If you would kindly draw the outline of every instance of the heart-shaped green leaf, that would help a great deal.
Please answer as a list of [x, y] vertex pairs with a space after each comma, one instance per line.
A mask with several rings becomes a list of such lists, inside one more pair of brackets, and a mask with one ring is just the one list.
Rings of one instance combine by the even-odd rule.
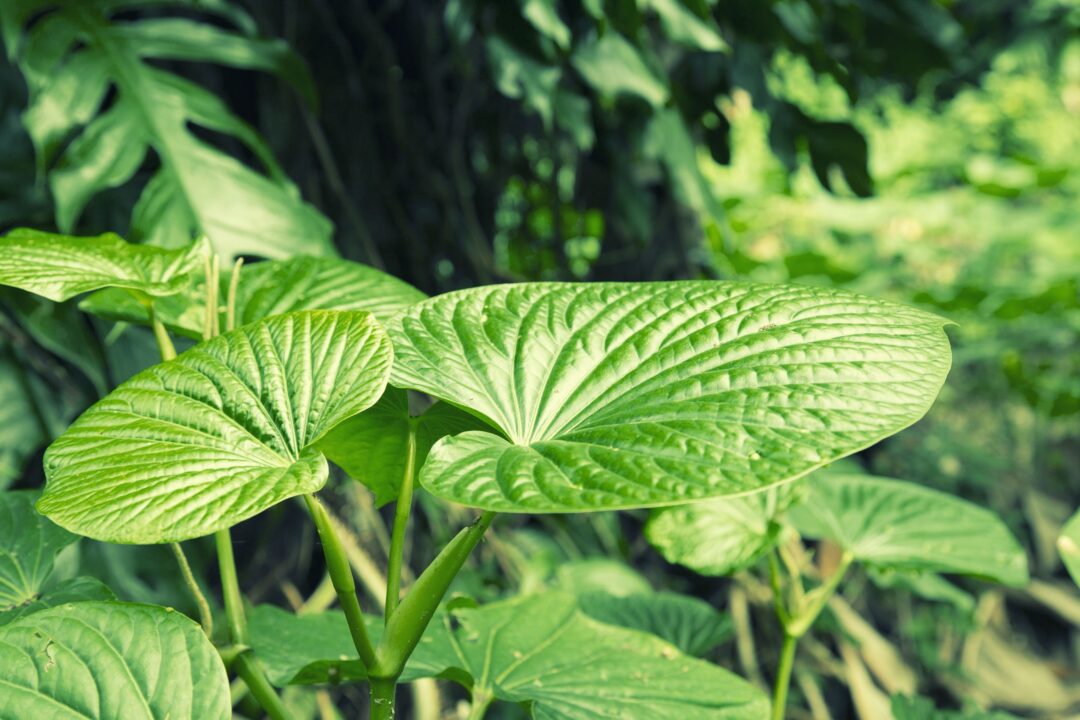
[[670, 562], [685, 566], [703, 575], [725, 576], [752, 565], [777, 541], [782, 526], [775, 519], [798, 498], [800, 484], [790, 483], [766, 491], [736, 498], [721, 498], [688, 505], [654, 511], [645, 529], [647, 539]]
[[1020, 545], [996, 514], [974, 504], [929, 488], [902, 481], [863, 475], [836, 475], [825, 472], [806, 481], [807, 494], [803, 502], [789, 510], [788, 518], [804, 536], [830, 539], [852, 554], [854, 560], [875, 568], [953, 573], [984, 577], [1007, 585], [1022, 586], [1028, 582], [1026, 555]]
[[171, 360], [138, 373], [84, 413], [45, 453], [46, 488], [37, 508], [62, 526], [83, 535], [112, 542], [145, 543], [171, 542], [205, 535], [244, 520], [289, 497], [318, 490], [328, 477], [325, 457], [313, 446], [335, 426], [373, 404], [384, 390], [392, 355], [390, 342], [370, 313], [305, 310], [253, 323], [200, 344]]
[[486, 426], [476, 418], [447, 403], [435, 403], [419, 416], [410, 417], [407, 392], [389, 386], [380, 401], [364, 412], [340, 424], [319, 442], [318, 448], [333, 462], [374, 492], [378, 507], [396, 499], [400, 491], [406, 468], [410, 428], [415, 428], [416, 453], [415, 468], [421, 467], [434, 443], [443, 437], [473, 430], [483, 430]]
[[110, 602], [90, 602], [65, 605], [35, 613], [0, 628], [0, 718], [74, 720], [129, 720], [227, 720], [231, 715], [228, 681], [223, 664], [200, 628], [182, 615], [160, 607]]
[[589, 592], [578, 596], [579, 607], [586, 615], [602, 623], [638, 630], [662, 638], [690, 656], [701, 657], [732, 635], [731, 621], [707, 603], [695, 597], [668, 592], [652, 592], [618, 596], [601, 592]]
[[[426, 298], [421, 291], [399, 279], [368, 266], [337, 258], [301, 257], [285, 260], [260, 262], [242, 267], [237, 288], [235, 310], [238, 324], [244, 324], [279, 314], [303, 310], [348, 310], [367, 311], [384, 321], [405, 308]], [[198, 271], [191, 286], [182, 294], [155, 300], [155, 315], [170, 331], [201, 340], [205, 313], [205, 275]], [[144, 324], [148, 322], [145, 309], [126, 293], [105, 289], [80, 301], [80, 309], [113, 320]], [[230, 277], [223, 273], [219, 297], [226, 298]]]
[[1080, 510], [1066, 522], [1057, 541], [1057, 548], [1065, 566], [1076, 584], [1080, 586]]
[[809, 287], [692, 281], [643, 284], [525, 284], [476, 288], [433, 298], [407, 310], [389, 326], [395, 347], [393, 385], [420, 390], [485, 418], [507, 436], [469, 432], [438, 442], [423, 469], [420, 482], [434, 494], [467, 505], [506, 512], [558, 512], [662, 506], [762, 489], [866, 447], [914, 422], [928, 410], [948, 371], [951, 356], [940, 318], [920, 311], [840, 291]]
[[202, 264], [209, 250], [205, 240], [174, 250], [128, 243], [117, 235], [107, 234], [96, 237], [73, 237], [19, 228], [0, 238], [0, 284], [19, 288], [55, 301], [63, 301], [81, 293], [106, 288], [121, 288], [152, 296], [169, 295], [180, 291], [187, 285], [191, 271]]

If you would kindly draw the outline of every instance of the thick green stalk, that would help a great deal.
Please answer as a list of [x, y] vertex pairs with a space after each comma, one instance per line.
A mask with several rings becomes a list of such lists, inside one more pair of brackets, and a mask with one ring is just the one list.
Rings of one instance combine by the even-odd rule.
[[461, 568], [469, 555], [480, 541], [494, 518], [495, 513], [488, 511], [479, 516], [474, 523], [460, 531], [446, 546], [415, 582], [406, 596], [391, 616], [376, 654], [376, 664], [369, 669], [369, 676], [382, 679], [397, 678], [401, 673], [408, 658], [412, 653], [429, 623], [450, 584]]
[[314, 495], [305, 494], [303, 498], [315, 525], [322, 544], [328, 572], [338, 597], [340, 605], [346, 617], [354, 645], [366, 668], [371, 669], [376, 662], [375, 651], [368, 637], [357, 595], [356, 586], [348, 560], [340, 541], [334, 531], [326, 510]]
[[794, 659], [797, 646], [798, 638], [785, 632], [777, 673], [775, 681], [772, 714], [772, 720], [783, 720], [785, 712], [789, 685], [794, 664]]
[[389, 623], [390, 617], [399, 604], [401, 573], [403, 559], [405, 535], [412, 507], [415, 469], [417, 449], [416, 422], [410, 418], [406, 452], [406, 462], [402, 484], [395, 508], [395, 513], [389, 555], [387, 575], [387, 589], [384, 614], [385, 623]]
[[393, 720], [396, 716], [396, 679], [370, 678], [369, 683], [371, 696], [370, 711], [370, 720]]

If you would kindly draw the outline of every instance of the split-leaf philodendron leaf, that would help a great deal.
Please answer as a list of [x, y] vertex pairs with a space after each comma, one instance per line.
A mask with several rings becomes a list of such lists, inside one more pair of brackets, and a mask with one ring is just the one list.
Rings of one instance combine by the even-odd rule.
[[1021, 586], [1028, 582], [1027, 557], [1018, 542], [994, 512], [933, 489], [902, 481], [863, 475], [841, 475], [825, 473], [806, 480], [807, 494], [803, 502], [789, 510], [788, 517], [801, 534], [813, 538], [828, 538], [853, 555], [854, 560], [875, 568], [953, 573], [983, 577], [1006, 585]]
[[420, 390], [485, 418], [507, 436], [470, 432], [442, 440], [434, 447], [421, 474], [421, 484], [438, 496], [473, 507], [510, 512], [562, 512], [662, 506], [758, 490], [799, 476], [837, 458], [869, 446], [920, 419], [936, 397], [951, 363], [942, 319], [917, 310], [837, 290], [691, 280], [687, 282], [590, 284], [540, 283], [485, 287], [441, 295], [408, 309], [388, 326], [395, 348], [393, 385]]
[[1057, 542], [1058, 551], [1068, 571], [1076, 584], [1080, 586], [1080, 510], [1065, 523]]
[[380, 506], [396, 499], [400, 491], [406, 468], [410, 424], [415, 426], [416, 442], [414, 471], [422, 466], [433, 444], [443, 437], [469, 431], [482, 430], [486, 427], [480, 420], [445, 402], [435, 403], [419, 416], [410, 417], [407, 391], [389, 387], [376, 405], [340, 424], [319, 443], [319, 449], [333, 462], [375, 493], [376, 504]]
[[791, 483], [758, 493], [740, 497], [714, 499], [688, 505], [654, 511], [645, 529], [647, 539], [670, 562], [685, 566], [703, 575], [724, 576], [754, 564], [777, 540], [782, 527], [775, 519], [798, 498], [800, 484]]
[[[179, 292], [187, 286], [192, 270], [202, 265], [209, 250], [205, 239], [176, 250], [132, 244], [111, 233], [95, 237], [75, 237], [19, 228], [0, 238], [0, 285], [12, 286], [60, 302], [85, 292], [107, 288], [120, 288], [149, 296], [162, 296]], [[140, 314], [144, 319], [147, 312], [143, 308]]]
[[88, 602], [64, 605], [32, 614], [0, 628], [0, 718], [66, 720], [161, 720], [225, 720], [232, 715], [227, 676], [219, 656], [199, 627], [180, 613], [154, 606], [110, 602]]
[[[237, 324], [244, 324], [274, 315], [303, 310], [353, 310], [370, 312], [382, 322], [405, 308], [426, 298], [425, 294], [407, 283], [369, 266], [337, 258], [295, 257], [288, 260], [258, 262], [242, 267], [237, 288], [235, 307]], [[198, 271], [195, 281], [184, 293], [155, 300], [156, 316], [170, 331], [201, 340], [205, 313], [205, 276]], [[111, 290], [103, 290], [84, 299], [79, 308], [109, 319], [142, 324], [147, 324], [147, 310], [127, 294]], [[220, 297], [226, 297], [230, 280], [229, 273], [222, 273]]]
[[326, 460], [314, 445], [336, 425], [372, 405], [384, 390], [392, 355], [389, 340], [371, 314], [358, 312], [306, 311], [277, 316], [250, 324], [193, 347], [176, 358], [138, 373], [84, 413], [47, 451], [44, 461], [47, 483], [38, 508], [60, 525], [83, 535], [110, 542], [161, 543], [201, 536], [233, 525], [289, 497], [318, 490], [327, 478]]

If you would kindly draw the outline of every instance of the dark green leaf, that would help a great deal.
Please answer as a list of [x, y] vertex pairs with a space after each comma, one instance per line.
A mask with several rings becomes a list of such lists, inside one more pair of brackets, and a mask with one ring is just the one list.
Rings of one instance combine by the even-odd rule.
[[52, 571], [55, 557], [61, 550], [77, 541], [78, 537], [53, 523], [34, 509], [34, 503], [38, 493], [31, 491], [0, 492], [0, 614], [30, 604], [38, 598]]
[[594, 591], [580, 595], [578, 599], [581, 610], [590, 617], [600, 622], [638, 630], [659, 637], [677, 647], [683, 652], [694, 657], [702, 657], [730, 637], [732, 630], [730, 620], [702, 600], [689, 596], [667, 592], [637, 593], [620, 597], [603, 592]]

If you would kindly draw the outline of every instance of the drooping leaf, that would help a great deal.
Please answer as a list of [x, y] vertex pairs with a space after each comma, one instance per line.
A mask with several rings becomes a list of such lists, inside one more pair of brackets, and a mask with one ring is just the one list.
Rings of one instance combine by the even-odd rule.
[[227, 677], [218, 654], [197, 625], [179, 613], [161, 607], [110, 602], [89, 602], [64, 605], [29, 615], [0, 628], [0, 718], [49, 718], [53, 720], [113, 720], [117, 718], [136, 720], [225, 720], [232, 715]]
[[60, 551], [78, 540], [77, 536], [58, 526], [35, 510], [33, 505], [38, 493], [32, 491], [0, 492], [0, 614], [30, 603], [38, 598], [52, 571], [55, 557]]
[[1076, 584], [1080, 586], [1080, 510], [1066, 522], [1057, 541], [1057, 548], [1065, 566]]
[[637, 593], [621, 597], [602, 592], [593, 591], [580, 595], [578, 600], [581, 610], [590, 617], [600, 622], [638, 630], [662, 638], [690, 656], [702, 657], [732, 635], [731, 621], [707, 603], [695, 597], [668, 592]]
[[[296, 615], [273, 605], [260, 605], [253, 610], [248, 619], [248, 630], [252, 647], [267, 673], [268, 679], [276, 686], [335, 683], [367, 679], [366, 670], [353, 645], [345, 616], [337, 610], [301, 615]], [[405, 682], [424, 677], [433, 677], [443, 673], [453, 652], [445, 627], [438, 614], [420, 641], [406, 665], [400, 680]], [[372, 642], [377, 644], [382, 635], [384, 624], [382, 617], [365, 616], [365, 623]]]
[[[153, 65], [157, 61], [202, 61], [277, 73], [312, 99], [312, 85], [302, 62], [282, 43], [241, 35], [219, 26], [178, 17], [152, 17], [120, 22], [115, 16], [141, 6], [140, 0], [123, 0], [106, 4], [54, 3], [43, 0], [20, 0], [0, 5], [0, 19], [8, 51], [25, 75], [31, 98], [23, 121], [34, 143], [41, 170], [54, 165], [49, 174], [59, 228], [70, 232], [91, 197], [130, 181], [152, 148], [161, 166], [145, 186], [133, 214], [134, 235], [158, 245], [177, 246], [204, 232], [225, 257], [246, 254], [281, 256], [299, 253], [332, 254], [330, 221], [300, 199], [297, 189], [283, 174], [262, 138], [206, 89]], [[192, 130], [196, 127], [233, 138], [253, 154], [266, 173], [254, 170], [200, 139]], [[228, 24], [251, 27], [243, 12], [226, 2], [196, 3], [196, 9], [221, 15]], [[184, 8], [188, 2], [160, 3]], [[103, 103], [114, 89], [115, 100]]]
[[758, 720], [767, 714], [768, 702], [762, 693], [744, 680], [716, 666], [681, 654], [673, 645], [641, 632], [599, 623], [580, 612], [574, 597], [555, 592], [509, 600], [473, 609], [451, 611], [457, 626], [449, 631], [456, 651], [451, 664], [468, 675], [474, 699], [493, 697], [507, 702], [530, 703], [533, 717], [548, 720], [591, 720], [598, 717], [647, 717], [659, 720], [714, 720], [720, 718], [742, 718]]
[[806, 481], [807, 493], [803, 502], [789, 510], [788, 517], [801, 534], [813, 538], [827, 538], [851, 553], [854, 560], [875, 568], [954, 573], [984, 577], [1007, 585], [1022, 586], [1029, 580], [1025, 552], [1005, 525], [992, 511], [933, 489], [902, 481], [863, 475], [836, 475], [825, 472]]
[[17, 228], [0, 239], [0, 284], [18, 288], [60, 302], [82, 293], [108, 287], [124, 289], [151, 296], [159, 296], [177, 293], [188, 284], [192, 270], [201, 265], [208, 251], [206, 242], [201, 240], [185, 247], [174, 250], [132, 244], [111, 233], [95, 237], [75, 237]]
[[111, 542], [152, 543], [175, 541], [205, 535], [241, 521], [289, 497], [318, 490], [327, 478], [326, 460], [314, 445], [335, 426], [373, 404], [383, 391], [391, 362], [390, 342], [371, 314], [358, 312], [306, 311], [272, 317], [201, 343], [172, 360], [138, 373], [88, 410], [45, 452], [46, 489], [37, 507], [57, 523], [80, 534]]
[[506, 436], [468, 432], [437, 442], [421, 472], [421, 483], [436, 495], [470, 506], [509, 512], [558, 512], [662, 506], [758, 490], [799, 476], [903, 429], [927, 412], [947, 373], [951, 357], [940, 319], [924, 312], [836, 290], [806, 287], [694, 281], [644, 284], [622, 283], [586, 285], [539, 283], [487, 287], [450, 293], [412, 306], [388, 325], [396, 349], [392, 384], [422, 391], [483, 417]]
[[790, 483], [763, 492], [735, 498], [720, 498], [688, 505], [654, 511], [645, 529], [647, 539], [670, 562], [685, 566], [703, 575], [724, 576], [753, 565], [777, 542], [782, 526], [775, 519], [798, 498], [799, 484]]
[[318, 447], [329, 459], [374, 492], [378, 506], [395, 500], [399, 494], [406, 467], [410, 426], [415, 426], [416, 443], [414, 472], [421, 467], [434, 443], [443, 437], [470, 431], [483, 431], [487, 427], [475, 417], [446, 403], [435, 403], [419, 416], [410, 417], [407, 391], [388, 387], [382, 398], [374, 406], [340, 424], [318, 443]]
[[[289, 312], [304, 310], [353, 310], [370, 312], [383, 322], [405, 308], [426, 298], [422, 292], [401, 280], [368, 266], [341, 259], [298, 256], [285, 260], [259, 262], [242, 267], [236, 295], [236, 321], [238, 325]], [[201, 340], [205, 313], [205, 277], [198, 271], [191, 286], [181, 294], [155, 300], [155, 313], [171, 332]], [[145, 309], [126, 294], [105, 290], [89, 296], [80, 303], [80, 309], [113, 320], [143, 324], [148, 323]], [[226, 298], [230, 280], [229, 273], [223, 273], [219, 297]], [[226, 308], [221, 303], [222, 320]]]
[[658, 107], [666, 101], [669, 95], [668, 87], [649, 66], [635, 47], [621, 35], [615, 32], [607, 32], [602, 37], [589, 40], [576, 48], [571, 57], [571, 64], [592, 88], [601, 96], [616, 97], [624, 94], [640, 97], [651, 105]]

